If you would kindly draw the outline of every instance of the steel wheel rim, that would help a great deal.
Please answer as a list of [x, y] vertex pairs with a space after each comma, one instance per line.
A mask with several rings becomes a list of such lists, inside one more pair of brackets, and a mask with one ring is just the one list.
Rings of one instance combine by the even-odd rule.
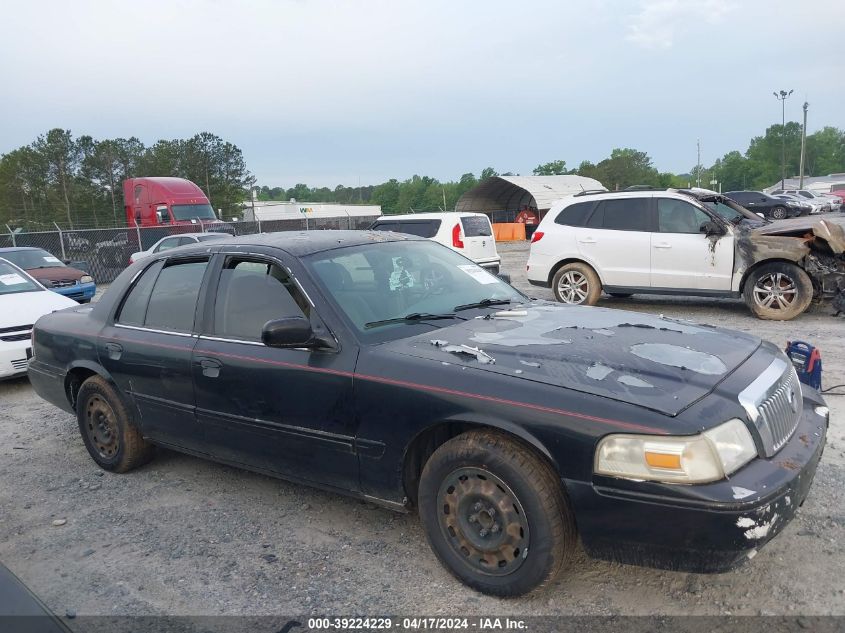
[[102, 459], [111, 460], [116, 456], [119, 449], [119, 439], [116, 417], [112, 408], [105, 400], [95, 395], [88, 400], [85, 413], [85, 429], [91, 444]]
[[793, 306], [797, 299], [798, 290], [795, 281], [790, 277], [782, 273], [768, 273], [759, 279], [754, 285], [753, 292], [755, 303], [762, 308], [770, 310], [786, 310]]
[[437, 496], [439, 524], [444, 537], [454, 553], [476, 572], [496, 576], [503, 576], [514, 572], [522, 565], [528, 553], [530, 534], [526, 514], [519, 500], [507, 484], [489, 471], [480, 468], [464, 467], [455, 470], [444, 479]]
[[558, 293], [562, 300], [567, 303], [578, 304], [583, 303], [586, 299], [589, 293], [589, 280], [580, 272], [573, 270], [565, 272], [561, 277], [558, 283]]

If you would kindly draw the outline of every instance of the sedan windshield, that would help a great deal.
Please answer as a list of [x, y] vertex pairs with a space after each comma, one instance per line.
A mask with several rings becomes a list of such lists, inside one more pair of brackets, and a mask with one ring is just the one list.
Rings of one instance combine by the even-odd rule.
[[39, 286], [26, 275], [19, 270], [3, 260], [0, 260], [0, 295], [3, 295], [16, 293], [42, 290]]
[[455, 252], [435, 242], [419, 241], [383, 242], [336, 249], [311, 256], [305, 260], [307, 266], [362, 337], [368, 340], [383, 340], [402, 337], [450, 325], [474, 316], [470, 310], [506, 310], [509, 304], [527, 302], [527, 298], [502, 280]]
[[188, 221], [192, 219], [209, 220], [213, 220], [217, 219], [210, 204], [184, 204], [178, 205], [174, 204], [171, 208], [175, 221]]
[[0, 254], [3, 258], [11, 262], [20, 268], [27, 270], [58, 267], [64, 267], [64, 264], [57, 258], [48, 252], [42, 249], [20, 249], [22, 250], [5, 251]]

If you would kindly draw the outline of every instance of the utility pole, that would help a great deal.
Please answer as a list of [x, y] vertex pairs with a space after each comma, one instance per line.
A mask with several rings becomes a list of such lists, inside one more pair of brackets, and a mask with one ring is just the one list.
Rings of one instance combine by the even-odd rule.
[[700, 139], [697, 139], [697, 162], [696, 171], [697, 187], [701, 188], [701, 172], [700, 149]]
[[801, 147], [799, 177], [800, 181], [799, 184], [799, 189], [804, 189], [804, 175], [805, 155], [807, 122], [807, 113], [809, 104], [805, 101], [803, 105], [803, 121]]
[[782, 90], [778, 93], [777, 91], [773, 93], [776, 98], [781, 101], [782, 105], [782, 169], [781, 190], [783, 190], [786, 171], [785, 154], [785, 100], [792, 94], [793, 90], [788, 91]]

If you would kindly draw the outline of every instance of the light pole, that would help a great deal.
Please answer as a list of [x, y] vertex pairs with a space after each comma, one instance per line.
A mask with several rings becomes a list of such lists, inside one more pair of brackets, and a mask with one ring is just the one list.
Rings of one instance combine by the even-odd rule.
[[785, 172], [786, 168], [785, 161], [785, 100], [792, 94], [793, 90], [786, 91], [782, 89], [779, 93], [775, 92], [773, 93], [776, 98], [781, 101], [782, 105], [782, 169], [781, 190], [785, 189], [784, 188]]
[[800, 179], [799, 184], [799, 189], [803, 189], [804, 185], [804, 176], [805, 154], [806, 139], [807, 113], [809, 104], [805, 101], [803, 105], [803, 121], [802, 134], [801, 149], [799, 175]]

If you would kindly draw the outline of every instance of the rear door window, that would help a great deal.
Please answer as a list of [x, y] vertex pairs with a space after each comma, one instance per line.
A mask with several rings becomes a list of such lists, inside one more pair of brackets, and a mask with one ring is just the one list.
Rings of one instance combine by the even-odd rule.
[[[480, 216], [468, 216], [464, 217], [461, 217], [461, 224], [462, 224], [465, 237], [487, 237], [492, 236], [492, 229], [488, 218]], [[440, 220], [438, 222], [438, 229]]]
[[207, 265], [207, 260], [176, 262], [172, 263], [161, 270], [152, 290], [144, 322], [145, 327], [184, 332], [190, 332], [193, 328], [198, 295]]
[[559, 213], [555, 219], [555, 223], [566, 226], [581, 227], [585, 226], [588, 218], [596, 205], [596, 201], [590, 201], [573, 204], [565, 208]]
[[600, 203], [601, 219], [601, 228], [612, 230], [651, 232], [651, 226], [649, 209], [651, 198], [635, 198], [606, 200]]

